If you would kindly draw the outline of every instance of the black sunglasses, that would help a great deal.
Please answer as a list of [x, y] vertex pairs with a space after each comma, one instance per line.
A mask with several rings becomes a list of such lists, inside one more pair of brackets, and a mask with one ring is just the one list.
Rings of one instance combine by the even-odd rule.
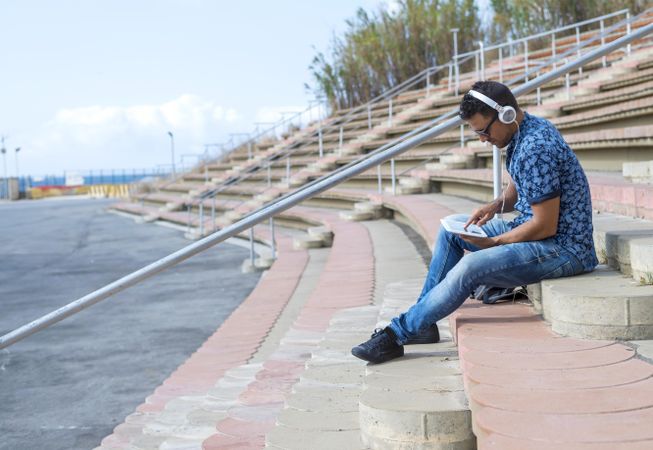
[[477, 135], [485, 137], [490, 137], [490, 135], [489, 130], [493, 123], [497, 120], [499, 114], [495, 114], [493, 118], [486, 127], [482, 130], [473, 130]]

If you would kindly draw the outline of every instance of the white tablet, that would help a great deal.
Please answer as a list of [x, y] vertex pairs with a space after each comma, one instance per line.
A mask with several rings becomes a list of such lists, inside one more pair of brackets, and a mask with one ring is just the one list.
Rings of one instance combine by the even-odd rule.
[[483, 229], [477, 225], [471, 224], [467, 227], [467, 230], [464, 229], [465, 222], [446, 218], [441, 220], [441, 225], [448, 231], [452, 233], [463, 235], [479, 237], [487, 237], [487, 235]]

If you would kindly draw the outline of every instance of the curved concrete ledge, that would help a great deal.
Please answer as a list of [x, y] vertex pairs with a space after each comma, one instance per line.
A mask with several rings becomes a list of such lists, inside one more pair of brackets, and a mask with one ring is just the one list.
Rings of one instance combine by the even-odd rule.
[[621, 339], [625, 340], [653, 338], [653, 286], [642, 285], [612, 269], [602, 268], [591, 273], [573, 277], [542, 281], [542, 301], [544, 316], [551, 324], [553, 331], [568, 336], [595, 339]]

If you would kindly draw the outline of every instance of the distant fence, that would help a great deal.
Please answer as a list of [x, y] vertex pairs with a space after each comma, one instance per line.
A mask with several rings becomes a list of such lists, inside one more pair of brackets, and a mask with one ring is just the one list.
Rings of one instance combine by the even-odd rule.
[[[13, 199], [30, 197], [39, 198], [56, 195], [82, 195], [103, 193], [102, 196], [121, 197], [127, 192], [129, 184], [151, 178], [165, 177], [169, 175], [168, 171], [160, 170], [116, 169], [112, 170], [67, 171], [59, 175], [52, 175], [11, 177], [6, 180], [0, 177], [0, 199]], [[113, 189], [109, 187], [117, 185], [118, 189]], [[92, 186], [100, 187], [91, 191]]]

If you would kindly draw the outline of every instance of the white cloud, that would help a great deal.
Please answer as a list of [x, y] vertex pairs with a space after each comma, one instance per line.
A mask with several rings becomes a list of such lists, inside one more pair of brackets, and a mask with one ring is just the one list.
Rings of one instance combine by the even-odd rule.
[[214, 141], [217, 135], [224, 136], [235, 129], [245, 127], [242, 114], [233, 108], [223, 106], [195, 95], [186, 94], [175, 99], [158, 105], [108, 106], [93, 106], [62, 109], [30, 139], [24, 139], [26, 150], [21, 156], [21, 165], [28, 173], [41, 174], [71, 170], [122, 168], [149, 168], [170, 162], [168, 130], [174, 132], [177, 157], [182, 154], [203, 152], [203, 143]]

